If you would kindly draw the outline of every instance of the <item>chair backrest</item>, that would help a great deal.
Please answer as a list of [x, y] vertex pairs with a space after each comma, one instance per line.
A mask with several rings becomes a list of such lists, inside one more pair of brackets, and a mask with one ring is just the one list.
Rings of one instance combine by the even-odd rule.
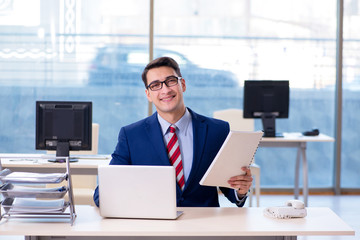
[[[73, 155], [97, 155], [98, 153], [99, 132], [99, 124], [97, 123], [92, 123], [92, 148], [91, 150], [75, 151], [70, 151], [70, 156]], [[55, 154], [55, 151], [47, 151], [47, 154]]]
[[213, 113], [213, 117], [219, 119], [229, 122], [231, 131], [232, 130], [239, 131], [254, 131], [254, 120], [252, 119], [247, 119], [243, 118], [243, 110], [239, 109], [225, 109], [223, 110], [216, 111]]
[[87, 151], [88, 150], [80, 151], [71, 151], [70, 155], [71, 154], [77, 155], [75, 154], [82, 155], [97, 155], [98, 153], [99, 134], [99, 124], [97, 123], [92, 123], [92, 149]]

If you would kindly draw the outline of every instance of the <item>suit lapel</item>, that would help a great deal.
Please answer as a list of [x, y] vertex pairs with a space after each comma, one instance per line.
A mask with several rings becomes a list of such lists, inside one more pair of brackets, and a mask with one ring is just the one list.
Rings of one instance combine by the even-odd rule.
[[153, 115], [148, 118], [145, 122], [145, 131], [149, 140], [150, 143], [154, 149], [159, 158], [159, 164], [164, 165], [170, 165], [169, 159], [168, 158], [166, 149], [160, 125], [157, 118], [157, 113], [154, 113]]
[[206, 140], [207, 132], [207, 124], [203, 122], [206, 121], [200, 116], [195, 113], [188, 108], [192, 116], [193, 132], [193, 136], [194, 140], [193, 144], [193, 161], [191, 170], [188, 181], [186, 183], [185, 188], [186, 190], [186, 186], [192, 182], [197, 174], [198, 169], [201, 164], [201, 160], [203, 155], [204, 148]]

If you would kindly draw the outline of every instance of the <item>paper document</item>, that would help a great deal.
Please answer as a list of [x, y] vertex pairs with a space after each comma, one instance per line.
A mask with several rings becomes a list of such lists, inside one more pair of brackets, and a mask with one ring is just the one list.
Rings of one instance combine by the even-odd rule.
[[222, 146], [211, 164], [201, 180], [199, 185], [227, 187], [231, 188], [230, 184], [227, 182], [231, 177], [239, 175], [244, 174], [240, 167], [248, 166], [251, 164], [257, 149], [260, 141], [263, 135], [263, 131], [252, 132], [230, 131]]
[[8, 191], [27, 192], [45, 192], [43, 193], [50, 192], [62, 192], [67, 190], [65, 186], [49, 188], [38, 187], [34, 187], [24, 186], [15, 185], [10, 189]]
[[8, 174], [8, 175], [0, 177], [0, 180], [5, 181], [14, 182], [27, 182], [52, 183], [57, 183], [62, 181], [66, 178], [66, 174], [64, 173], [41, 173], [21, 172], [12, 172]]
[[65, 199], [49, 200], [42, 200], [26, 198], [15, 198], [11, 205], [4, 205], [5, 208], [9, 208], [8, 214], [9, 213], [13, 214], [16, 213], [38, 213], [36, 214], [45, 213], [59, 213], [64, 212], [64, 211], [68, 204], [63, 200]]
[[24, 186], [14, 185], [10, 183], [5, 183], [7, 184], [3, 184], [0, 188], [0, 192], [4, 197], [11, 198], [61, 198], [66, 194], [68, 189], [66, 186], [47, 188], [42, 187], [38, 187]]

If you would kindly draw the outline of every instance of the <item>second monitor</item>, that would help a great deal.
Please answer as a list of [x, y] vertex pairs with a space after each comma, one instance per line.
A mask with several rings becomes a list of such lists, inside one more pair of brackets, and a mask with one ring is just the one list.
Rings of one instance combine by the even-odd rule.
[[56, 150], [56, 157], [69, 157], [69, 150], [91, 150], [92, 140], [92, 102], [81, 102], [77, 101], [73, 102], [67, 101], [36, 101], [36, 149], [41, 150]]
[[272, 80], [246, 80], [244, 86], [244, 99], [243, 114], [244, 118], [261, 118], [262, 120], [264, 135], [264, 137], [271, 137], [282, 136], [276, 133], [275, 118], [288, 118], [289, 112], [289, 81], [287, 80], [276, 81]]

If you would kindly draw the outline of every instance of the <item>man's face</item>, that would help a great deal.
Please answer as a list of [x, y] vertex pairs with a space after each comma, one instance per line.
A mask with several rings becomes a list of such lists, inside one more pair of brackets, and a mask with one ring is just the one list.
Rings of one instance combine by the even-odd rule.
[[[145, 90], [148, 100], [154, 104], [159, 114], [163, 117], [170, 114], [174, 116], [181, 115], [184, 113], [185, 107], [183, 97], [183, 93], [186, 89], [185, 79], [181, 79], [178, 83], [179, 84], [169, 87], [168, 88], [164, 82], [160, 90], [154, 91], [147, 89]], [[174, 70], [169, 67], [163, 66], [156, 68], [150, 69], [147, 74], [147, 85], [155, 81], [164, 81], [167, 77], [172, 76], [178, 76]]]

